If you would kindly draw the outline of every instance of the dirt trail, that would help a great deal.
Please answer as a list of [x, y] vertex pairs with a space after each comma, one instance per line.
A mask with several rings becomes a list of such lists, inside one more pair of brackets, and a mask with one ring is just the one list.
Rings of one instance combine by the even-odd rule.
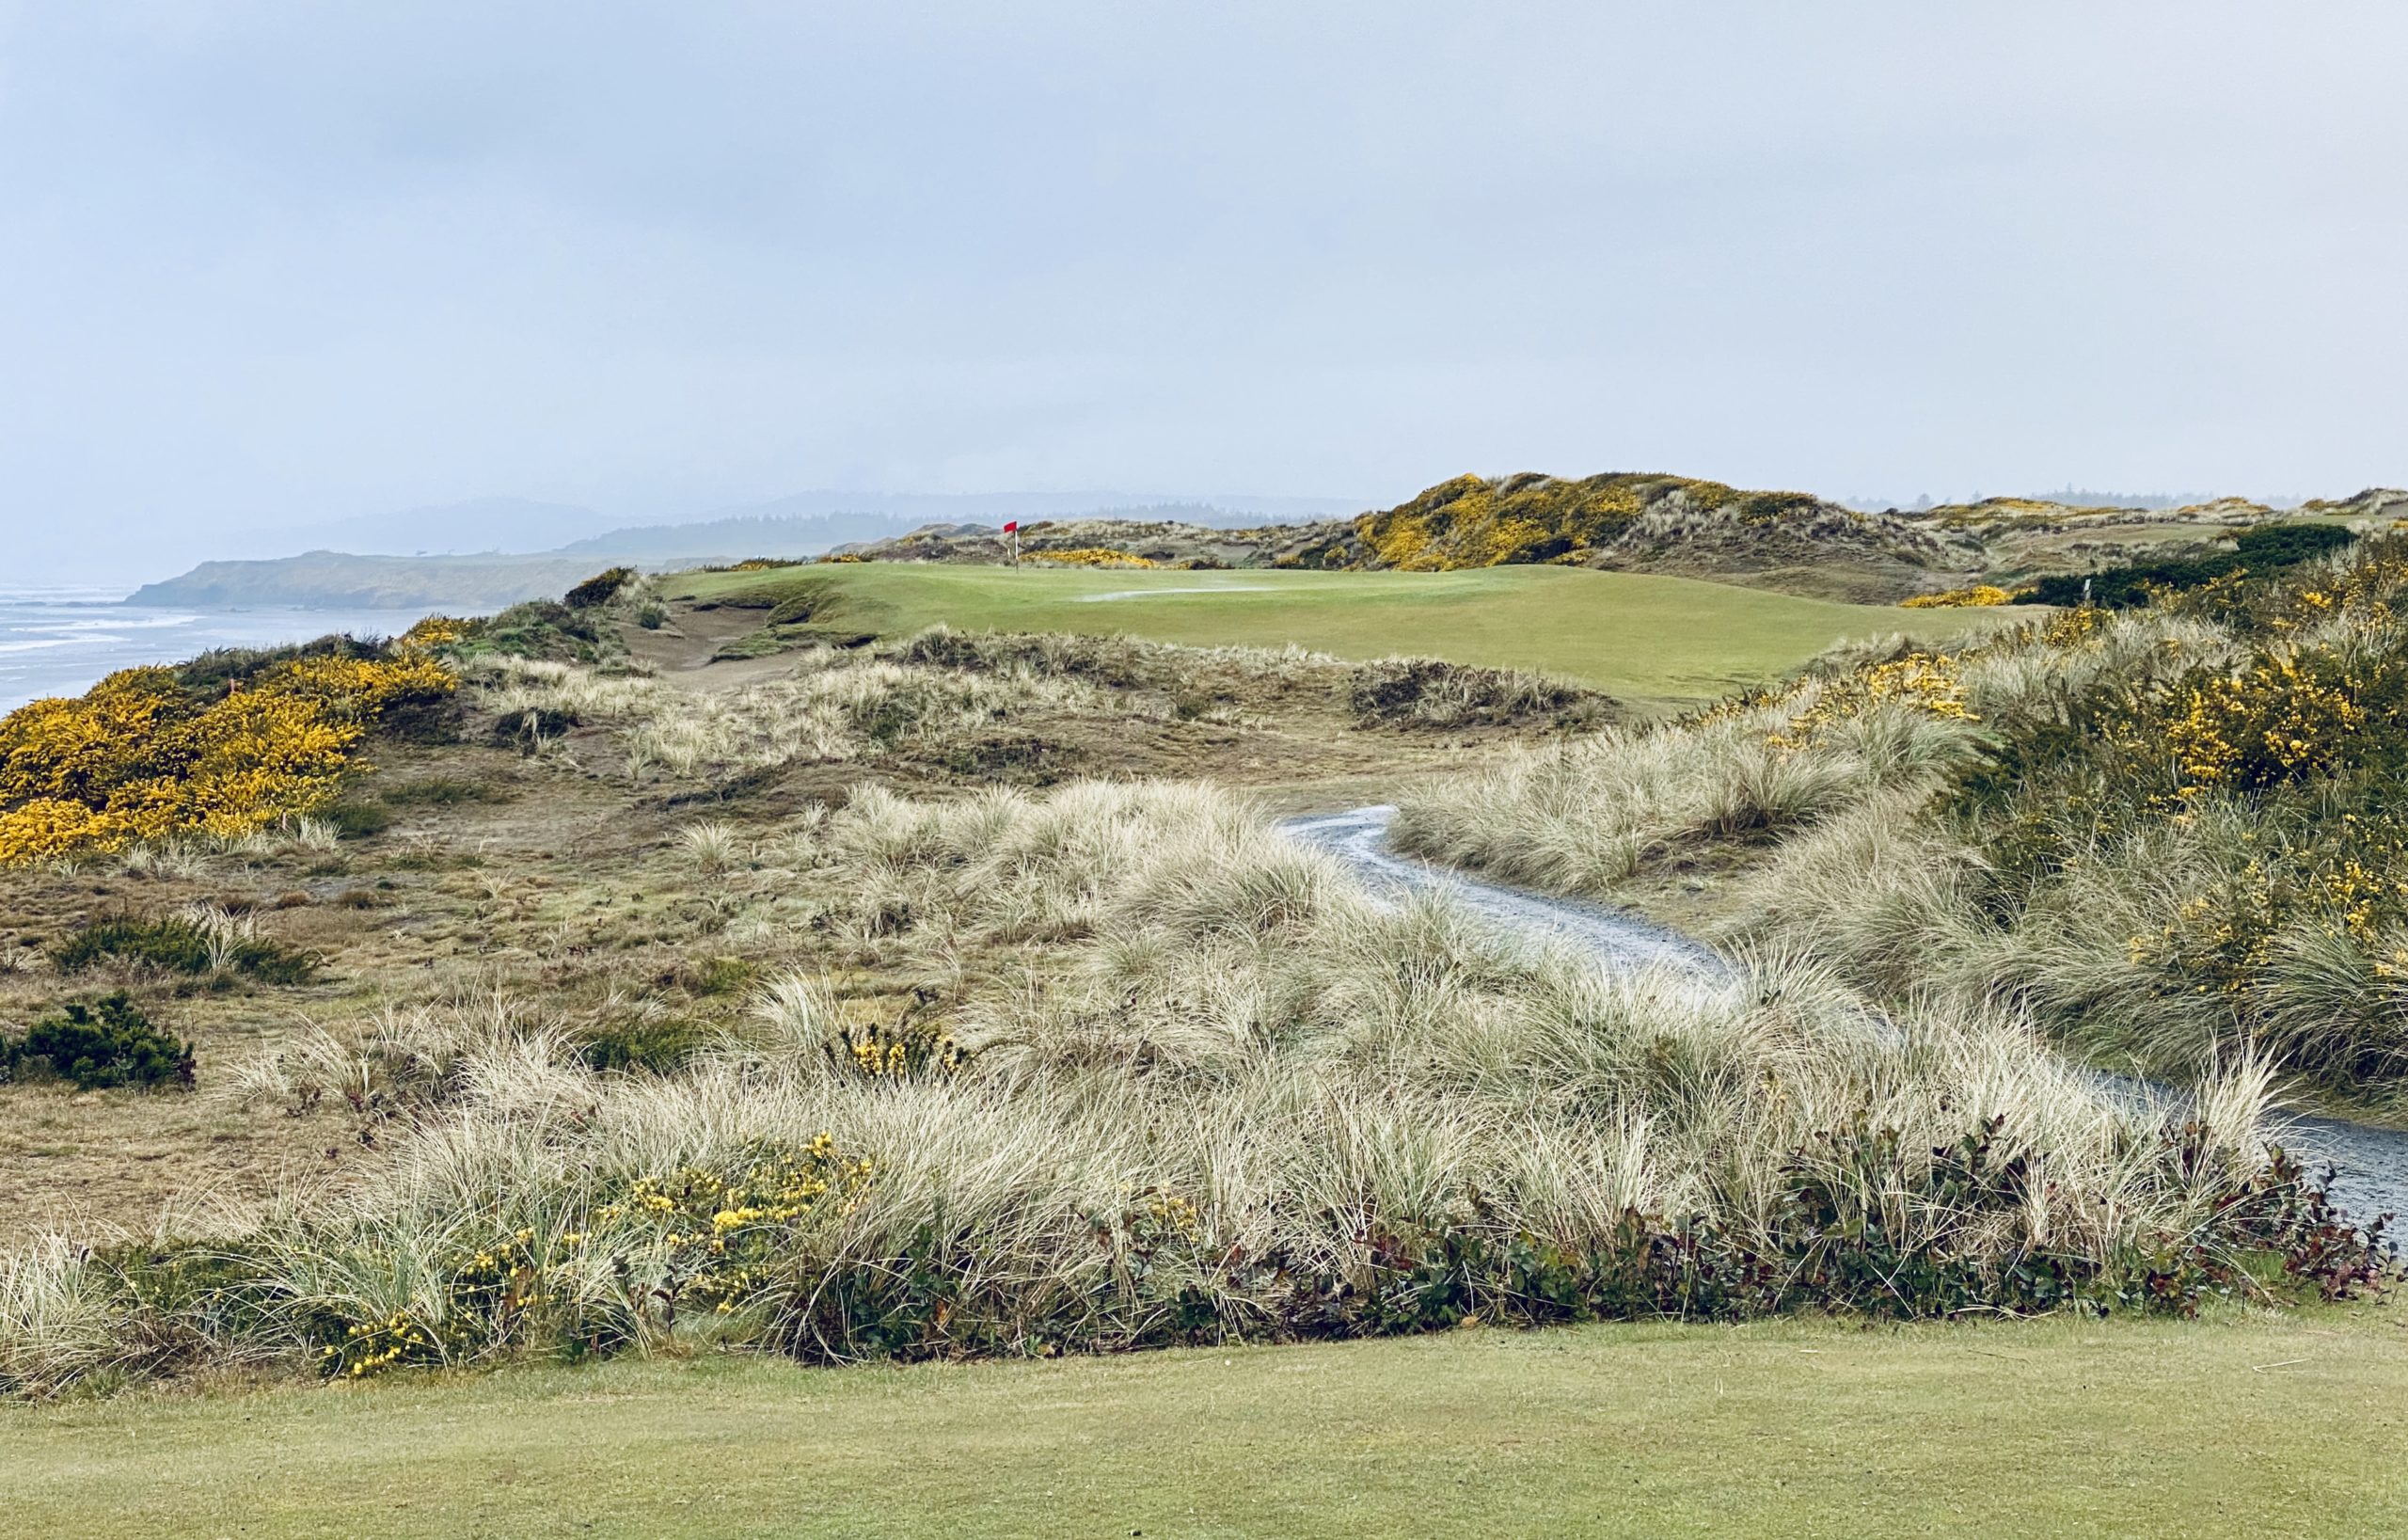
[[[1380, 804], [1283, 819], [1277, 827], [1302, 843], [1332, 854], [1376, 893], [1442, 893], [1516, 934], [1567, 941], [1591, 952], [1611, 971], [1658, 967], [1687, 972], [1706, 987], [1728, 988], [1737, 977], [1734, 965], [1704, 945], [1621, 910], [1509, 887], [1402, 855], [1388, 848], [1387, 832], [1397, 808]], [[2337, 1169], [2331, 1192], [2350, 1215], [2362, 1221], [2383, 1214], [2408, 1214], [2408, 1134], [2295, 1113], [2286, 1117], [2277, 1139], [2319, 1167], [2328, 1163]], [[2175, 1088], [2109, 1076], [2111, 1083], [2135, 1095], [2161, 1098], [2182, 1094]]]

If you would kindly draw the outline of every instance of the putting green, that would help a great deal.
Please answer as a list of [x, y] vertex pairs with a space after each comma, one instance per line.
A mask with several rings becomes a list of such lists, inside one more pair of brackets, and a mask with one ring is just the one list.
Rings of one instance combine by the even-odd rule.
[[776, 595], [823, 582], [842, 596], [842, 623], [895, 636], [942, 622], [961, 628], [1116, 634], [1198, 645], [1301, 646], [1352, 659], [1414, 654], [1475, 664], [1539, 669], [1647, 706], [1679, 707], [1780, 676], [1836, 642], [1901, 632], [1939, 640], [2010, 621], [1994, 611], [1912, 611], [1837, 603], [1687, 579], [1522, 565], [1443, 573], [1335, 573], [1275, 570], [1107, 570], [871, 563], [817, 564], [762, 572], [682, 575], [669, 579], [669, 595], [707, 600], [746, 594]]

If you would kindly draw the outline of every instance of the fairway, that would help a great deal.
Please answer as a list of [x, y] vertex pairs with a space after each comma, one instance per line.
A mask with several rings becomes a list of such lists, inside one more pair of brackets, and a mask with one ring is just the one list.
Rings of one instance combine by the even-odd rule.
[[1196, 645], [1301, 646], [1353, 659], [1416, 654], [1472, 664], [1539, 669], [1643, 705], [1689, 705], [1780, 676], [1837, 641], [1901, 632], [1938, 639], [2004, 623], [1998, 611], [1854, 606], [1687, 579], [1558, 567], [1514, 566], [1441, 573], [1339, 573], [1249, 569], [1220, 571], [1109, 570], [870, 563], [816, 564], [761, 573], [686, 574], [666, 579], [668, 595], [707, 600], [737, 594], [779, 594], [804, 583], [831, 583], [844, 597], [842, 622], [896, 636], [940, 623], [968, 629], [1126, 634]]
[[1742, 1327], [1629, 1326], [968, 1366], [806, 1370], [760, 1358], [611, 1366], [200, 1397], [132, 1395], [119, 1402], [0, 1412], [10, 1532], [80, 1537], [374, 1535], [1209, 1536], [2348, 1534], [2393, 1532], [2408, 1510], [2408, 1333], [2398, 1307], [2202, 1324], [2069, 1321], [1865, 1330], [1807, 1322]]

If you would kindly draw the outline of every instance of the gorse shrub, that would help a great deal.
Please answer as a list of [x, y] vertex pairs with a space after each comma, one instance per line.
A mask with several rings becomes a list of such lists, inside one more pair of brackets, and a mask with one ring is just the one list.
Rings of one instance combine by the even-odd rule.
[[206, 686], [190, 688], [175, 669], [139, 667], [111, 675], [79, 700], [40, 700], [0, 720], [0, 865], [124, 848], [187, 833], [224, 836], [246, 834], [313, 811], [333, 799], [345, 774], [357, 768], [356, 749], [383, 716], [448, 695], [457, 683], [450, 669], [414, 645], [398, 644], [378, 657], [335, 652], [284, 658], [259, 667], [234, 666]]
[[1977, 584], [1971, 587], [1913, 595], [1900, 601], [1900, 607], [1909, 609], [1996, 607], [2015, 602], [2019, 592], [1988, 584]]
[[[2176, 1076], [2249, 1043], [2279, 1053], [2289, 1072], [2378, 1107], [2408, 1102], [2408, 838], [2395, 789], [2408, 770], [2408, 544], [2387, 535], [2242, 583], [2217, 583], [2142, 611], [2076, 611], [1933, 658], [1855, 655], [1796, 683], [1667, 727], [1600, 737], [1408, 800], [1399, 833], [1418, 849], [1574, 892], [1607, 895], [1638, 873], [1695, 856], [1698, 841], [1746, 842], [1732, 934], [1808, 948], [1877, 993], [2006, 1002], [2029, 1010], [2085, 1051]], [[2333, 546], [2322, 526], [2265, 540], [2293, 552]]]
[[1032, 562], [1067, 565], [1107, 568], [1157, 568], [1164, 564], [1135, 553], [1111, 548], [1073, 548], [1028, 552], [1025, 559]]
[[93, 1001], [67, 1003], [58, 1012], [37, 1021], [24, 1037], [13, 1041], [0, 1039], [0, 1067], [18, 1078], [45, 1072], [86, 1090], [123, 1088], [145, 1089], [166, 1086], [191, 1087], [195, 1077], [193, 1046], [155, 1028], [122, 991]]
[[1355, 528], [1365, 549], [1376, 564], [1408, 571], [1548, 562], [1608, 546], [1647, 515], [1672, 501], [1701, 512], [1727, 512], [1742, 521], [1769, 524], [1819, 511], [1819, 500], [1802, 493], [1742, 492], [1719, 484], [1666, 475], [1608, 474], [1573, 482], [1532, 473], [1493, 481], [1467, 475], [1433, 486], [1402, 506], [1358, 518]]

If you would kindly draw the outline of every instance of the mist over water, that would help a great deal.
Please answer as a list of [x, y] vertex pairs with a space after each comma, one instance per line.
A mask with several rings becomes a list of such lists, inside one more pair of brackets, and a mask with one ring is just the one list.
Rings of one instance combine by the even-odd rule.
[[214, 647], [282, 645], [337, 632], [382, 636], [399, 634], [431, 610], [332, 610], [283, 608], [215, 611], [125, 605], [115, 589], [0, 586], [0, 712], [46, 696], [79, 694], [111, 672], [138, 665], [179, 662]]

